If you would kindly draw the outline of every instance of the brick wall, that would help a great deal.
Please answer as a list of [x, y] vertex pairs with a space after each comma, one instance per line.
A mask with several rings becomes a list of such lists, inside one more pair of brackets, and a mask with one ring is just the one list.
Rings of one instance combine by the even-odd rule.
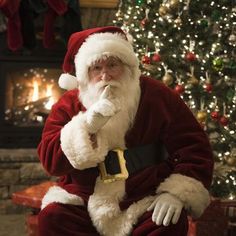
[[27, 187], [35, 184], [40, 183], [46, 180], [51, 179], [46, 173], [39, 162], [37, 155], [36, 149], [0, 149], [0, 214], [13, 214], [25, 212], [27, 209], [21, 206], [16, 205], [11, 203], [11, 195], [13, 192], [21, 190]]

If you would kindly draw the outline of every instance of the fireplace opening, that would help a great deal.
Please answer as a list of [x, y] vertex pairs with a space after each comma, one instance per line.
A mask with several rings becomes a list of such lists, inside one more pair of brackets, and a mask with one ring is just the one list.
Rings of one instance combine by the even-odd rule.
[[42, 126], [53, 104], [58, 100], [61, 95], [62, 91], [58, 88], [57, 81], [59, 76], [61, 72], [59, 69], [45, 67], [45, 68], [30, 67], [25, 69], [20, 69], [16, 71], [8, 71], [6, 75], [5, 102], [5, 114], [4, 119], [6, 124], [22, 127]]
[[42, 60], [37, 59], [25, 60], [23, 58], [20, 60], [2, 60], [0, 64], [0, 96], [2, 101], [0, 104], [0, 148], [36, 148], [39, 142], [44, 124], [53, 104], [57, 101], [64, 91], [58, 85], [58, 79], [61, 73], [61, 61], [56, 62], [55, 59], [50, 60], [50, 58]]

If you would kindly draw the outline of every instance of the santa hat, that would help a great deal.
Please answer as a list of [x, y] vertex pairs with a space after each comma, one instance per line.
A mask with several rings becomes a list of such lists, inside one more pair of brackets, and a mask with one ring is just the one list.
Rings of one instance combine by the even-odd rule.
[[[65, 89], [70, 90], [78, 87], [78, 82], [81, 84], [86, 84], [88, 81], [88, 69], [91, 64], [96, 61], [105, 57], [113, 56], [119, 58], [124, 64], [128, 65], [134, 77], [136, 77], [140, 74], [139, 67], [139, 62], [137, 57], [134, 52], [132, 44], [128, 41], [126, 35], [119, 27], [111, 26], [106, 27], [101, 27], [97, 28], [89, 29], [72, 34], [68, 42], [67, 52], [64, 59], [63, 68], [64, 73], [60, 76], [59, 81], [59, 86]], [[75, 73], [76, 77], [70, 74]]]

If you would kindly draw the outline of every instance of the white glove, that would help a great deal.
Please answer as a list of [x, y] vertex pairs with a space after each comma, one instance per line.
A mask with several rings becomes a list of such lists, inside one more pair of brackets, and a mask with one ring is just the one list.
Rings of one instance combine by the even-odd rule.
[[105, 125], [111, 117], [115, 115], [120, 109], [120, 104], [118, 100], [114, 98], [113, 98], [110, 86], [108, 84], [104, 90], [101, 95], [98, 101], [89, 108], [86, 112], [86, 121], [89, 133], [95, 133]]
[[163, 193], [157, 197], [147, 210], [150, 211], [154, 209], [152, 216], [152, 221], [156, 223], [157, 225], [161, 225], [168, 226], [172, 221], [173, 225], [177, 223], [181, 213], [183, 206], [183, 204], [181, 200], [180, 200], [176, 197], [175, 196], [168, 193]]

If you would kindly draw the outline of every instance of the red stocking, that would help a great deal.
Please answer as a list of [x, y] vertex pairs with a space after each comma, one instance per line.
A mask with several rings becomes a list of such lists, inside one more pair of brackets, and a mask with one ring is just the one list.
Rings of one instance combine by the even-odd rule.
[[22, 36], [21, 31], [21, 24], [19, 14], [19, 6], [20, 0], [6, 0], [0, 2], [0, 8], [5, 16], [8, 18], [7, 29], [7, 37], [8, 47], [13, 51], [15, 51], [21, 48], [23, 44]]
[[64, 0], [47, 0], [48, 6], [49, 7], [47, 12], [45, 16], [44, 27], [44, 36], [43, 43], [45, 48], [52, 48], [54, 44], [55, 40], [54, 25], [55, 20], [58, 15], [63, 15], [67, 10], [67, 6]]

